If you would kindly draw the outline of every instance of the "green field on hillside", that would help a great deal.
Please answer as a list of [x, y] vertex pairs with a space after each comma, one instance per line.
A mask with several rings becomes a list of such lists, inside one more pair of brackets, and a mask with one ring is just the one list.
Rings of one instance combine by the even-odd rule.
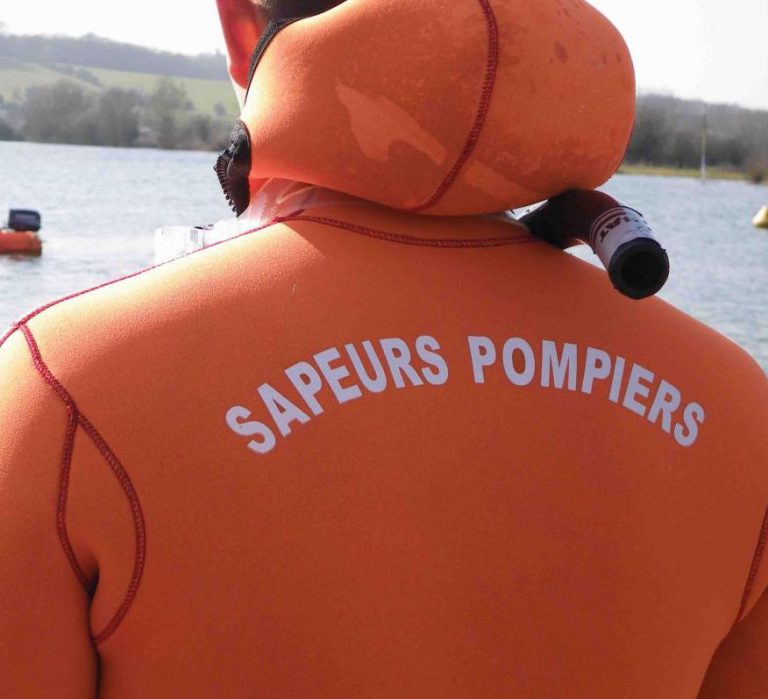
[[[194, 78], [172, 77], [173, 81], [184, 86], [190, 99], [193, 103], [196, 111], [213, 115], [215, 105], [220, 104], [232, 116], [237, 115], [239, 111], [233, 90], [229, 81]], [[116, 87], [124, 89], [134, 89], [140, 92], [150, 93], [163, 78], [157, 75], [93, 68], [87, 68], [88, 72], [96, 76], [105, 87]]]
[[[18, 102], [23, 101], [26, 89], [30, 87], [48, 85], [64, 78], [62, 74], [39, 65], [18, 63], [15, 62], [9, 65], [0, 63], [0, 93], [5, 101]], [[84, 85], [81, 81], [74, 81]]]
[[[87, 91], [97, 91], [110, 88], [133, 89], [145, 94], [151, 93], [162, 78], [158, 75], [76, 66], [66, 66], [67, 72], [74, 72], [75, 76], [38, 64], [14, 62], [0, 62], [0, 93], [6, 102], [22, 102], [26, 91], [30, 87], [50, 85], [61, 80], [68, 80], [77, 84]], [[215, 105], [220, 104], [233, 118], [238, 112], [237, 104], [230, 83], [225, 80], [215, 80], [169, 76], [175, 83], [183, 85], [196, 111], [207, 114], [214, 114]], [[83, 71], [82, 75], [95, 78], [99, 84], [77, 77], [77, 71]]]

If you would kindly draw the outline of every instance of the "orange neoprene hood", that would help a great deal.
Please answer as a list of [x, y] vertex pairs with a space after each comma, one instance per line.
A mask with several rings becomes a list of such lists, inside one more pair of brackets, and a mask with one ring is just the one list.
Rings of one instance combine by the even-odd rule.
[[[625, 41], [608, 21], [584, 0], [348, 0], [330, 11], [290, 24], [275, 37], [256, 68], [241, 118], [250, 133], [252, 151], [251, 192], [257, 191], [266, 179], [279, 178], [311, 183], [400, 209], [439, 215], [488, 213], [531, 204], [572, 188], [595, 188], [612, 176], [622, 160], [633, 126], [635, 99], [634, 71]], [[242, 65], [229, 50], [233, 76]]]

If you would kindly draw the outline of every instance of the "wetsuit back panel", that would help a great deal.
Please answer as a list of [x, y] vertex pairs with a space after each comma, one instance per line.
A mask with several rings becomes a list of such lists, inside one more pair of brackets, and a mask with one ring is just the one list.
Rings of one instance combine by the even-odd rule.
[[[56, 566], [73, 581], [83, 576], [83, 606], [100, 660], [100, 696], [112, 699], [135, 697], [621, 697], [694, 698], [715, 648], [760, 595], [766, 579], [758, 562], [752, 588], [746, 589], [768, 501], [765, 442], [766, 380], [760, 369], [731, 343], [657, 300], [638, 306], [609, 290], [601, 272], [529, 237], [525, 231], [504, 221], [419, 218], [375, 208], [322, 208], [57, 305], [28, 320], [2, 349], [3, 362], [28, 383], [37, 410], [55, 415], [41, 429], [51, 453], [32, 449], [33, 434], [14, 441], [44, 499], [22, 505], [56, 517], [62, 453], [69, 471], [63, 541]], [[61, 628], [35, 628], [43, 643]]]

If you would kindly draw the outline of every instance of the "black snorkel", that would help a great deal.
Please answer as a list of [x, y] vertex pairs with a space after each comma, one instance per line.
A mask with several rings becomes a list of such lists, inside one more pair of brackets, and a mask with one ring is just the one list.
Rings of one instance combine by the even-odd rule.
[[651, 229], [640, 212], [625, 206], [609, 195], [595, 190], [570, 190], [551, 199], [542, 206], [520, 220], [534, 235], [559, 248], [567, 248], [572, 239], [587, 243], [603, 263], [615, 288], [630, 299], [639, 300], [652, 296], [659, 292], [669, 278], [670, 266], [667, 253], [654, 237]]

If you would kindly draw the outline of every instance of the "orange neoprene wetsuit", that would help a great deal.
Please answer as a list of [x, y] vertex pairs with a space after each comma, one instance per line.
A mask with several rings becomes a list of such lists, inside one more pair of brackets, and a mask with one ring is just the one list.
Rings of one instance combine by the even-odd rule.
[[[0, 350], [0, 677], [6, 697], [92, 697], [111, 699], [167, 697], [695, 697], [715, 648], [759, 597], [768, 581], [768, 566], [759, 560], [768, 498], [766, 380], [761, 370], [729, 342], [657, 300], [638, 306], [607, 289], [603, 273], [503, 222], [416, 217], [376, 208], [325, 207], [55, 305], [22, 322]], [[768, 645], [768, 629], [759, 610], [751, 635]]]
[[[634, 85], [627, 49], [611, 26], [581, 0], [456, 0], [449, 11], [433, 0], [350, 0], [325, 14], [290, 25], [272, 41], [255, 73], [242, 118], [251, 149], [250, 217], [273, 177], [328, 188], [378, 204], [307, 197], [276, 221], [197, 253], [42, 308], [16, 323], [0, 345], [0, 696], [15, 699], [211, 699], [440, 698], [685, 699], [727, 697], [765, 696], [768, 637], [767, 561], [768, 451], [763, 432], [768, 416], [768, 381], [759, 367], [731, 342], [660, 301], [632, 302], [612, 290], [603, 272], [535, 239], [520, 224], [485, 214], [605, 181], [620, 163], [633, 121]], [[233, 77], [242, 85], [244, 52], [230, 46]], [[219, 0], [224, 19], [236, 0]], [[254, 40], [247, 28], [227, 35]]]

